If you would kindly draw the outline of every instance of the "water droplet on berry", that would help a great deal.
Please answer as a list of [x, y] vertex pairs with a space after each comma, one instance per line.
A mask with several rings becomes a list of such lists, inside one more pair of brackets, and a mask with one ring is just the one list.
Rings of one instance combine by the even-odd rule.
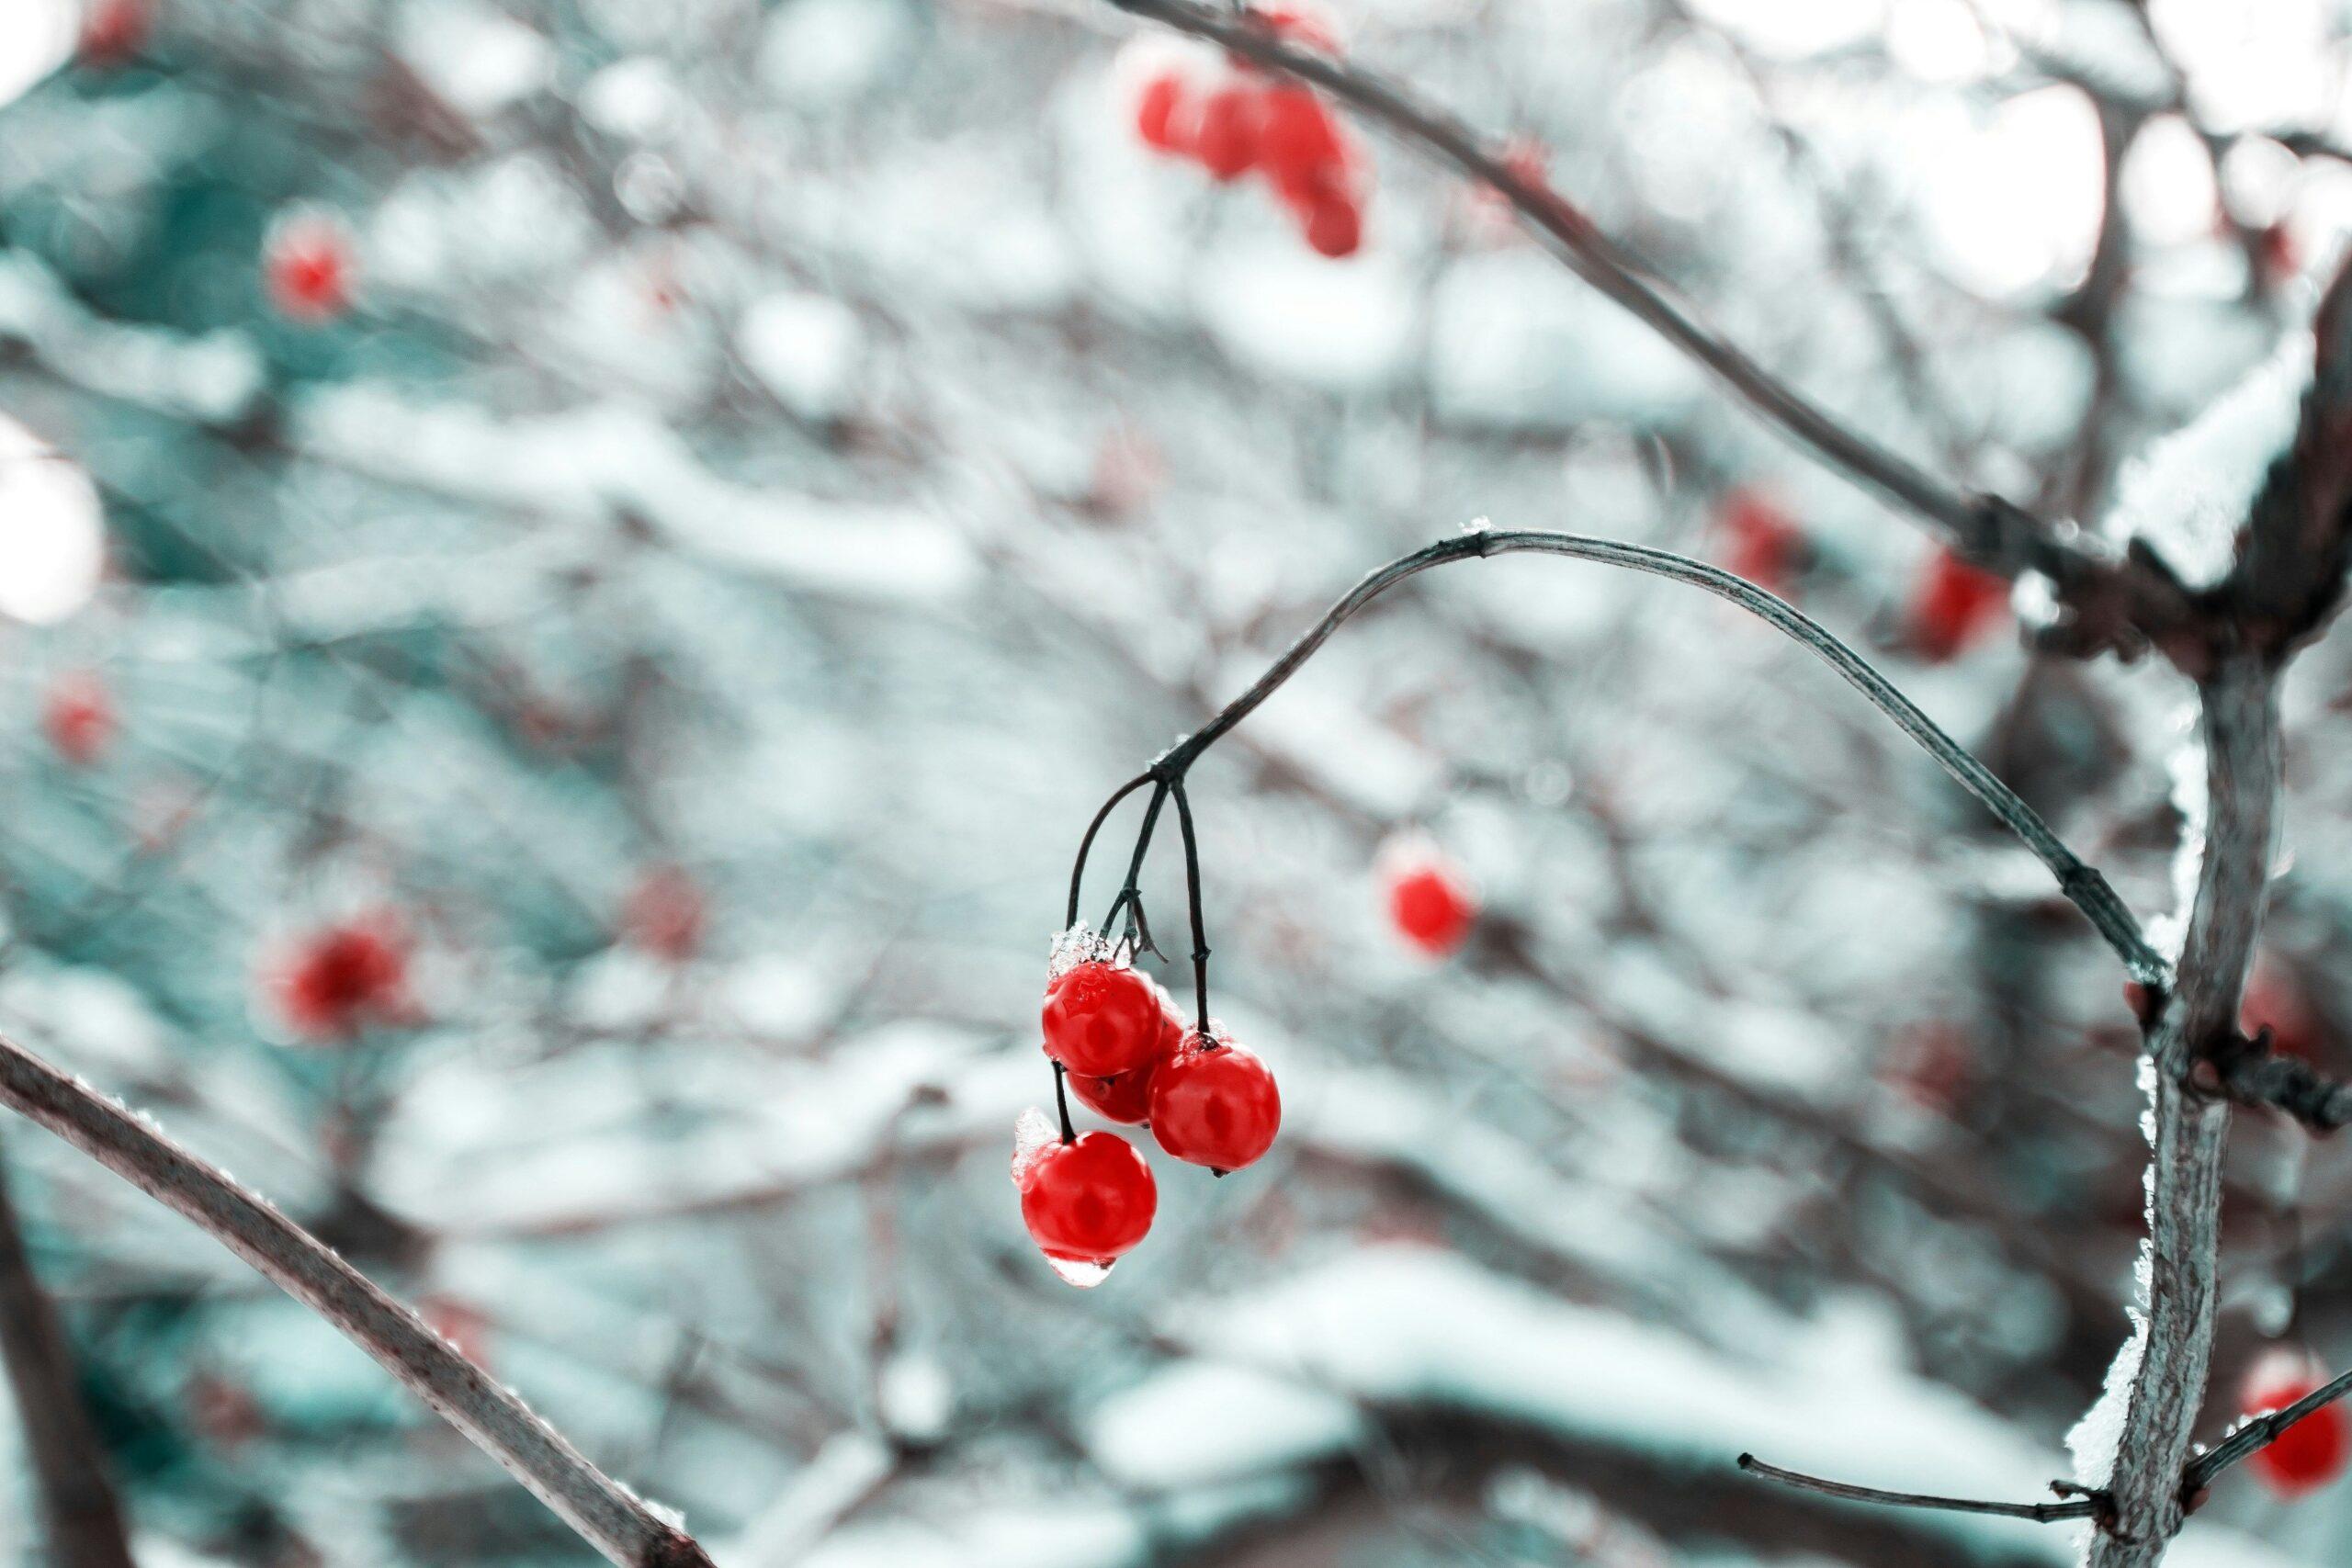
[[1108, 1262], [1076, 1260], [1047, 1257], [1046, 1261], [1055, 1274], [1068, 1284], [1079, 1289], [1092, 1289], [1107, 1280], [1113, 1265]]

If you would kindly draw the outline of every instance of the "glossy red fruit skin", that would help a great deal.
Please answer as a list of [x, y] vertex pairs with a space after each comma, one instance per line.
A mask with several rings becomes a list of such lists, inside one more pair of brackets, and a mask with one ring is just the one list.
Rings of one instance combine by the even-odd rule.
[[[2352, 1416], [2340, 1402], [2324, 1406], [2288, 1427], [2270, 1444], [2255, 1451], [2245, 1462], [2270, 1489], [2285, 1498], [2303, 1495], [2342, 1476], [2352, 1455]], [[2312, 1392], [2320, 1384], [2304, 1372], [2272, 1366], [2258, 1367], [2249, 1381], [2242, 1405], [2243, 1413], [2250, 1417], [2280, 1410]]]
[[1396, 929], [1406, 941], [1431, 958], [1443, 958], [1457, 950], [1466, 939], [1476, 919], [1476, 902], [1457, 874], [1442, 863], [1424, 861], [1398, 867], [1392, 874], [1388, 890], [1389, 913]]
[[1261, 91], [1250, 85], [1235, 84], [1216, 88], [1203, 98], [1189, 129], [1190, 150], [1214, 177], [1221, 181], [1233, 181], [1257, 164], [1259, 159], [1262, 101]]
[[2007, 581], [1975, 567], [1948, 549], [1938, 549], [1923, 576], [1910, 607], [1910, 634], [1915, 651], [1928, 662], [1946, 662], [1974, 643], [1997, 622], [2009, 599]]
[[1070, 1076], [1067, 1081], [1072, 1098], [1106, 1120], [1125, 1124], [1138, 1124], [1148, 1121], [1150, 1086], [1157, 1062], [1109, 1077]]
[[1041, 1019], [1046, 1052], [1077, 1077], [1110, 1077], [1142, 1066], [1159, 1052], [1162, 1030], [1162, 1012], [1159, 991], [1147, 977], [1124, 965], [1093, 960], [1078, 964], [1053, 979], [1046, 990]]
[[1156, 1213], [1156, 1183], [1142, 1156], [1124, 1136], [1098, 1130], [1041, 1150], [1021, 1180], [1021, 1207], [1025, 1226], [1045, 1255], [1064, 1261], [1108, 1265], [1141, 1243]]
[[1136, 98], [1136, 130], [1145, 144], [1163, 152], [1175, 153], [1186, 150], [1179, 130], [1185, 118], [1185, 83], [1176, 72], [1170, 71], [1158, 74], [1147, 82]]
[[1223, 1174], [1253, 1164], [1272, 1145], [1281, 1122], [1280, 1097], [1272, 1074], [1257, 1055], [1242, 1047], [1193, 1034], [1154, 1073], [1149, 1101], [1151, 1130], [1162, 1148], [1173, 1156]]
[[62, 675], [52, 684], [45, 699], [41, 717], [43, 732], [59, 758], [74, 767], [88, 767], [97, 761], [114, 737], [117, 726], [111, 696], [102, 680], [94, 672], [85, 671]]

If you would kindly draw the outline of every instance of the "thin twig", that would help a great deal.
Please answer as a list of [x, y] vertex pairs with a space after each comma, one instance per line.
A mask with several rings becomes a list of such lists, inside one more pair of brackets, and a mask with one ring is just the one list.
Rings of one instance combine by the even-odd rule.
[[1833, 1481], [1772, 1465], [1742, 1452], [1736, 1461], [1740, 1469], [1796, 1489], [1858, 1502], [1918, 1509], [1976, 1514], [2048, 1522], [2096, 1517], [2105, 1506], [2100, 1494], [2091, 1493], [2069, 1500], [2030, 1504], [1968, 1499], [1893, 1491]]
[[2075, 855], [2028, 804], [1935, 723], [1863, 657], [1801, 611], [1735, 574], [1670, 551], [1612, 540], [1555, 532], [1475, 530], [1424, 547], [1372, 570], [1291, 646], [1258, 681], [1205, 725], [1159, 759], [1154, 768], [1181, 777], [1197, 758], [1282, 686], [1347, 619], [1389, 588], [1426, 570], [1459, 560], [1521, 551], [1552, 554], [1627, 568], [1697, 586], [1755, 615], [1820, 658], [1883, 713], [2001, 821], [2052, 871], [2064, 895], [2085, 913], [2135, 978], [2154, 987], [2170, 986], [2170, 965], [2146, 941], [2132, 913], [2098, 872]]
[[621, 1568], [711, 1568], [709, 1559], [695, 1540], [590, 1462], [549, 1425], [348, 1263], [262, 1198], [175, 1144], [146, 1121], [5, 1038], [0, 1038], [0, 1101], [56, 1134], [203, 1229], [345, 1336], [551, 1507], [582, 1540]]
[[2203, 1489], [2219, 1474], [2277, 1439], [2287, 1428], [2323, 1407], [2352, 1393], [2352, 1371], [2347, 1371], [2288, 1406], [2245, 1422], [2211, 1449], [2195, 1456], [2185, 1468], [2181, 1492], [2186, 1500]]
[[1964, 492], [1843, 423], [1777, 378], [1701, 319], [1642, 263], [1595, 227], [1581, 211], [1453, 115], [1353, 64], [1287, 42], [1249, 15], [1190, 0], [1107, 0], [1120, 10], [1215, 42], [1260, 65], [1320, 86], [1403, 138], [1499, 193], [1565, 265], [1723, 382], [1742, 401], [1845, 478], [1929, 523], [1973, 561], [2010, 577], [2029, 569], [2047, 576], [2076, 620], [2065, 645], [2076, 652], [2135, 649], [2140, 636], [2165, 642], [2192, 611], [2182, 593], [2141, 561], [2116, 558], [2072, 526], [2058, 527], [1995, 495]]
[[0, 1342], [38, 1488], [47, 1559], [64, 1568], [134, 1568], [124, 1520], [110, 1476], [110, 1465], [85, 1404], [70, 1346], [53, 1303], [32, 1268], [17, 1210], [0, 1168]]

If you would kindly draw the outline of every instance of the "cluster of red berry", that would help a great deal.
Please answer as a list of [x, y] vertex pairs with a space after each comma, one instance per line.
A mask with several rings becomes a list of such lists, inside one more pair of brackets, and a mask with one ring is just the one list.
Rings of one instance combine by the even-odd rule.
[[[1255, 1163], [1271, 1147], [1281, 1122], [1280, 1096], [1266, 1064], [1213, 1023], [1204, 1032], [1187, 1020], [1168, 991], [1097, 941], [1073, 943], [1057, 963], [1043, 1006], [1044, 1048], [1076, 1099], [1111, 1122], [1146, 1124], [1167, 1154], [1222, 1175]], [[1066, 1119], [1058, 1133], [1039, 1116], [1024, 1119], [1012, 1168], [1025, 1225], [1057, 1273], [1075, 1285], [1093, 1285], [1146, 1235], [1157, 1212], [1157, 1186], [1144, 1157], [1125, 1137], [1104, 1130], [1074, 1136]]]
[[[1157, 152], [1197, 162], [1220, 182], [1231, 182], [1254, 170], [1262, 174], [1313, 249], [1334, 259], [1351, 256], [1361, 245], [1367, 186], [1363, 153], [1325, 101], [1303, 83], [1276, 80], [1239, 56], [1195, 52], [1152, 39], [1133, 44], [1123, 73], [1133, 82], [1132, 108], [1136, 133]], [[1283, 42], [1332, 55], [1339, 52], [1336, 32], [1326, 17], [1297, 4], [1262, 6], [1249, 14], [1252, 23]]]

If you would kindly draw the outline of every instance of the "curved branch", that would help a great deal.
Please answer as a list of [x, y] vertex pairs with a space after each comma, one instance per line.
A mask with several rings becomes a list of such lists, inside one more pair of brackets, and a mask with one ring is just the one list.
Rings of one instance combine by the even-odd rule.
[[2030, 807], [1856, 651], [1794, 607], [1735, 574], [1669, 551], [1618, 541], [1554, 532], [1477, 530], [1433, 544], [1374, 570], [1292, 645], [1256, 682], [1199, 730], [1156, 761], [1153, 771], [1181, 777], [1197, 758], [1282, 686], [1347, 619], [1387, 589], [1424, 570], [1461, 559], [1522, 551], [1556, 555], [1627, 568], [1697, 586], [1753, 614], [1813, 652], [1865, 696], [2017, 836], [2052, 873], [2064, 896], [2082, 910], [2137, 980], [2158, 988], [2170, 986], [2171, 968], [2147, 942], [2132, 915], [2101, 874], [2076, 856]]
[[0, 1036], [0, 1101], [68, 1142], [201, 1228], [345, 1335], [546, 1503], [585, 1541], [620, 1568], [711, 1568], [710, 1561], [695, 1540], [590, 1462], [549, 1425], [348, 1263], [260, 1197], [166, 1137], [148, 1122]]
[[[1772, 1465], [1742, 1452], [1736, 1461], [1739, 1469], [1795, 1489], [1851, 1501], [1933, 1511], [1954, 1512], [2017, 1518], [2044, 1523], [2095, 1517], [2104, 1506], [2103, 1495], [2094, 1493], [2060, 1501], [2021, 1504], [1900, 1492], [1835, 1481]], [[2062, 1483], [2052, 1486], [2068, 1491]]]
[[2192, 607], [2177, 587], [2140, 562], [2112, 558], [2071, 525], [2056, 526], [1995, 495], [1964, 492], [1849, 427], [1771, 374], [1679, 301], [1647, 269], [1538, 177], [1516, 166], [1460, 118], [1351, 63], [1287, 43], [1244, 11], [1213, 7], [1197, 0], [1108, 0], [1115, 8], [1218, 44], [1256, 63], [1321, 87], [1404, 139], [1499, 193], [1569, 269], [1718, 378], [1736, 398], [1843, 477], [1928, 522], [1974, 562], [2010, 577], [2029, 569], [2048, 577], [2076, 620], [2066, 645], [2077, 652], [2136, 649], [2141, 636], [2162, 641], [2191, 617]]

